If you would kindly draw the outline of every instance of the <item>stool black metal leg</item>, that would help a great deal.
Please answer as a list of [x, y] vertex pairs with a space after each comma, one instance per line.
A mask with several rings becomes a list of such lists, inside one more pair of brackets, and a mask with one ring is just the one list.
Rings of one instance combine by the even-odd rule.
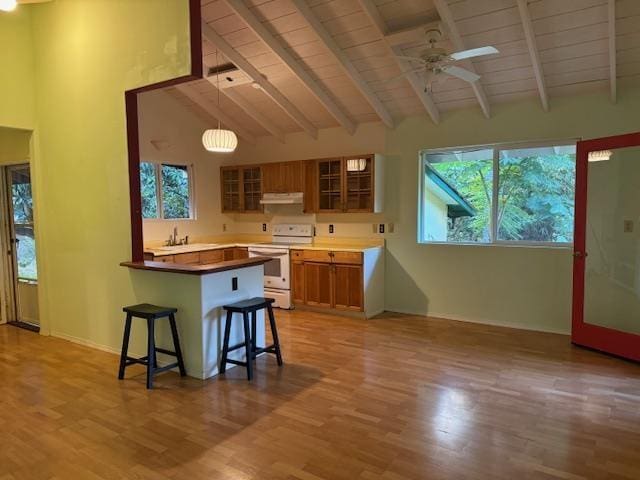
[[233, 315], [231, 311], [227, 311], [225, 327], [224, 328], [224, 333], [223, 346], [219, 372], [223, 375], [225, 373], [228, 354], [230, 333], [232, 319], [232, 315]]
[[119, 368], [118, 379], [123, 379], [125, 371], [130, 335], [132, 319], [132, 314], [127, 314], [126, 316], [124, 333]]
[[253, 374], [253, 368], [252, 351], [251, 342], [252, 344], [248, 312], [243, 312], [243, 321], [245, 341], [246, 366], [247, 370], [247, 377], [249, 381], [252, 380]]
[[155, 334], [154, 329], [155, 323], [155, 319], [151, 318], [147, 318], [148, 332], [148, 338], [147, 371], [147, 388], [152, 390], [153, 386], [153, 379], [154, 371], [156, 367], [155, 358]]
[[252, 361], [253, 359], [255, 362], [256, 356], [255, 354], [257, 346], [257, 313], [254, 309], [251, 314], [251, 335], [252, 343], [251, 341], [252, 353]]
[[178, 333], [174, 314], [169, 315], [169, 321], [171, 329], [174, 346], [174, 350], [176, 354], [177, 360], [178, 365], [181, 376], [186, 376], [186, 371], [180, 346]]
[[267, 308], [272, 335], [276, 354], [277, 363], [280, 367], [283, 363], [280, 347], [279, 339], [275, 320], [273, 310], [271, 304], [267, 304]]

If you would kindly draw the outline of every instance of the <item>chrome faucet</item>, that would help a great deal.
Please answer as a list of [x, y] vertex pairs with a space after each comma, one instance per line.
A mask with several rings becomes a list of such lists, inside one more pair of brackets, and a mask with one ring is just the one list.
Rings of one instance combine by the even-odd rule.
[[180, 239], [179, 240], [178, 234], [178, 230], [177, 225], [175, 228], [174, 226], [173, 234], [170, 234], [168, 239], [166, 243], [166, 246], [170, 246], [187, 245], [189, 244], [189, 237], [187, 234], [184, 238]]

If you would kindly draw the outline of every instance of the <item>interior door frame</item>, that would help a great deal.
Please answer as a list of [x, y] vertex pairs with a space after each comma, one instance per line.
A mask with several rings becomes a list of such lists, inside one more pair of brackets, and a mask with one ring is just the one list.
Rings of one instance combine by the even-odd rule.
[[571, 343], [640, 362], [640, 335], [629, 333], [584, 322], [584, 303], [586, 258], [588, 254], [586, 250], [587, 194], [588, 186], [588, 154], [592, 151], [611, 150], [636, 146], [640, 146], [640, 132], [580, 141], [577, 143], [576, 162], [575, 220], [574, 231], [573, 276], [572, 321]]
[[11, 241], [14, 238], [13, 211], [9, 185], [10, 179], [9, 173], [11, 169], [25, 164], [11, 164], [2, 166], [0, 176], [0, 205], [2, 221], [0, 226], [1, 230], [0, 235], [0, 246], [2, 249], [2, 276], [4, 287], [2, 293], [5, 304], [2, 313], [2, 321], [8, 323], [14, 323], [19, 321], [19, 310], [17, 288], [17, 268], [15, 252], [15, 244]]

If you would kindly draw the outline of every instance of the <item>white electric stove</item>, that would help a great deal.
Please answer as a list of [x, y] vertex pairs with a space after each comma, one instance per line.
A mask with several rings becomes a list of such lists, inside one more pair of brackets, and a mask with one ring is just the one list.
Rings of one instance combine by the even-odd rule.
[[290, 269], [290, 255], [289, 250], [297, 245], [307, 245], [313, 242], [313, 225], [291, 224], [278, 224], [273, 227], [272, 238], [271, 242], [249, 245], [248, 250], [250, 257], [269, 257], [273, 259], [264, 264], [264, 286], [265, 296], [275, 299], [274, 306], [285, 309], [292, 309], [291, 298]]

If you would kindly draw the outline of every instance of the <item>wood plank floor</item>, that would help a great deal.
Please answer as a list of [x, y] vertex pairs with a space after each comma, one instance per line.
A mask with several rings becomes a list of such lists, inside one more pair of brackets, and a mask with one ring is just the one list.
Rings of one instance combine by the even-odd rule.
[[242, 369], [232, 369], [226, 377], [203, 382], [167, 373], [156, 380], [157, 389], [149, 392], [144, 388], [143, 366], [130, 367], [126, 381], [116, 381], [117, 356], [7, 326], [0, 326], [0, 479], [301, 479], [386, 479], [640, 479], [640, 366], [569, 345], [568, 337], [393, 314], [369, 322], [304, 312], [277, 312], [286, 365], [278, 370], [274, 358], [259, 358], [255, 382], [247, 383]]

